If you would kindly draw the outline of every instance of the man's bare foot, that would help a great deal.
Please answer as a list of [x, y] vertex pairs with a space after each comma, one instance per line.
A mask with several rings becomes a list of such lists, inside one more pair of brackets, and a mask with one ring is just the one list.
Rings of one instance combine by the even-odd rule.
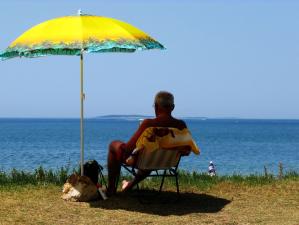
[[127, 191], [130, 187], [131, 186], [131, 182], [126, 180], [123, 180], [122, 183], [122, 190], [121, 188], [122, 192], [123, 192]]

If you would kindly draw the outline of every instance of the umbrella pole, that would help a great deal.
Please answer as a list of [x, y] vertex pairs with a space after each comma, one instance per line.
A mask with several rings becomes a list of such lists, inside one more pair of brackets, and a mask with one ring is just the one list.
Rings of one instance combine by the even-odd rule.
[[85, 96], [83, 90], [83, 50], [80, 55], [80, 73], [81, 92], [80, 94], [81, 106], [80, 129], [80, 137], [81, 155], [81, 176], [85, 175], [84, 174], [84, 170], [83, 166], [84, 162], [84, 126], [83, 122], [84, 114], [84, 102]]

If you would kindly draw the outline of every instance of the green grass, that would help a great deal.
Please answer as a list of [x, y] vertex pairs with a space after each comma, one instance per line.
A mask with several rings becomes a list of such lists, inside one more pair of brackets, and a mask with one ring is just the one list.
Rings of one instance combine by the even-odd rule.
[[51, 170], [46, 170], [42, 167], [40, 166], [39, 168], [35, 169], [35, 171], [34, 172], [30, 172], [19, 170], [13, 169], [9, 172], [0, 171], [0, 185], [21, 185], [28, 184], [35, 185], [48, 183], [49, 184], [54, 184], [59, 185], [63, 184], [66, 180], [70, 173], [68, 168], [65, 167], [61, 167], [61, 168], [55, 171]]
[[[179, 173], [179, 183], [182, 188], [187, 187], [192, 189], [192, 187], [198, 189], [205, 190], [210, 188], [213, 186], [223, 182], [227, 182], [236, 184], [257, 185], [261, 185], [270, 184], [278, 181], [287, 180], [299, 180], [299, 173], [295, 171], [291, 171], [280, 174], [276, 176], [272, 174], [265, 173], [265, 174], [240, 175], [238, 174], [218, 176], [211, 177], [205, 173], [190, 172], [182, 170]], [[28, 184], [31, 185], [44, 185], [48, 184], [57, 185], [63, 185], [70, 174], [74, 172], [79, 172], [75, 169], [71, 170], [67, 167], [62, 167], [55, 171], [51, 170], [47, 170], [40, 166], [34, 172], [30, 172], [19, 170], [13, 169], [9, 172], [0, 171], [0, 183], [1, 187], [15, 186]], [[145, 188], [149, 187], [150, 188], [154, 186], [160, 186], [161, 178], [151, 177], [142, 182], [141, 186]], [[165, 178], [165, 186], [171, 187], [175, 186], [175, 178]], [[131, 177], [127, 175], [123, 175], [121, 179], [131, 179]]]
[[[297, 224], [299, 220], [298, 204], [299, 200], [299, 173], [295, 171], [286, 172], [282, 171], [277, 175], [267, 173], [259, 175], [257, 174], [245, 176], [236, 174], [228, 176], [219, 176], [211, 177], [206, 174], [193, 172], [180, 171], [180, 183], [181, 199], [173, 205], [173, 200], [177, 197], [175, 190], [175, 182], [173, 178], [166, 178], [163, 192], [159, 198], [153, 199], [153, 203], [145, 204], [139, 202], [136, 192], [128, 193], [119, 193], [105, 201], [101, 200], [93, 202], [70, 202], [61, 200], [61, 187], [69, 175], [74, 172], [65, 167], [55, 170], [46, 170], [39, 166], [35, 171], [29, 172], [13, 169], [9, 172], [0, 172], [0, 224], [117, 224], [121, 225], [134, 224], [165, 224], [169, 225], [188, 224]], [[162, 178], [148, 178], [140, 185], [147, 190], [158, 189]], [[155, 196], [156, 192], [144, 192], [144, 199], [150, 199]], [[128, 179], [132, 178], [126, 175], [121, 178]]]
[[[180, 171], [179, 176], [179, 183], [182, 188], [193, 189], [207, 190], [208, 189], [215, 185], [225, 182], [236, 184], [243, 184], [252, 186], [261, 185], [271, 184], [277, 182], [288, 180], [299, 180], [299, 173], [295, 171], [291, 171], [287, 172], [282, 176], [266, 175], [268, 176], [255, 174], [247, 175], [242, 175], [236, 174], [230, 175], [216, 176], [212, 177], [204, 173], [190, 172], [184, 171]], [[151, 187], [154, 185], [159, 185], [161, 181], [160, 178], [150, 178], [152, 179], [147, 179], [143, 182], [142, 186], [146, 188], [147, 187]], [[165, 185], [171, 187], [175, 186], [175, 178], [165, 178]]]

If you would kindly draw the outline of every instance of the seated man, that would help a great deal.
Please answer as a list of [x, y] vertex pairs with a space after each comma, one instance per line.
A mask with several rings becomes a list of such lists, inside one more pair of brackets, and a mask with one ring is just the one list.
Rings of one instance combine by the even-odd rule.
[[[156, 94], [154, 103], [155, 111], [156, 118], [152, 119], [148, 119], [144, 120], [130, 140], [126, 143], [119, 141], [115, 141], [111, 142], [109, 146], [108, 159], [108, 187], [107, 194], [112, 195], [116, 193], [116, 182], [119, 176], [121, 167], [121, 163], [125, 163], [126, 160], [130, 155], [135, 148], [137, 140], [146, 128], [151, 127], [168, 127], [177, 128], [183, 130], [186, 126], [185, 122], [181, 120], [174, 118], [171, 114], [175, 106], [174, 103], [174, 98], [172, 94], [164, 91], [161, 91]], [[123, 181], [123, 192], [129, 189], [149, 175], [150, 171], [138, 171], [138, 177], [137, 175], [132, 182]]]

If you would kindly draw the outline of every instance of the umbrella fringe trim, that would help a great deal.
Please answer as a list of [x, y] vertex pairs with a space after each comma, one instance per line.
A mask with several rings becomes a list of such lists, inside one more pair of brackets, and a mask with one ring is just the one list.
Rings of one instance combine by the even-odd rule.
[[12, 47], [8, 47], [5, 51], [0, 53], [0, 58], [5, 59], [16, 57], [39, 57], [49, 55], [80, 55], [82, 47], [86, 52], [92, 53], [111, 52], [133, 52], [137, 50], [161, 49], [165, 49], [163, 45], [151, 38], [147, 38], [145, 39], [138, 39], [138, 41], [124, 40], [125, 39], [115, 41], [113, 40], [97, 41], [91, 39], [82, 43], [78, 42], [72, 43], [66, 43], [68, 44], [62, 42], [57, 44], [53, 44], [49, 42], [44, 42], [38, 45], [29, 46], [23, 45], [17, 45]]

